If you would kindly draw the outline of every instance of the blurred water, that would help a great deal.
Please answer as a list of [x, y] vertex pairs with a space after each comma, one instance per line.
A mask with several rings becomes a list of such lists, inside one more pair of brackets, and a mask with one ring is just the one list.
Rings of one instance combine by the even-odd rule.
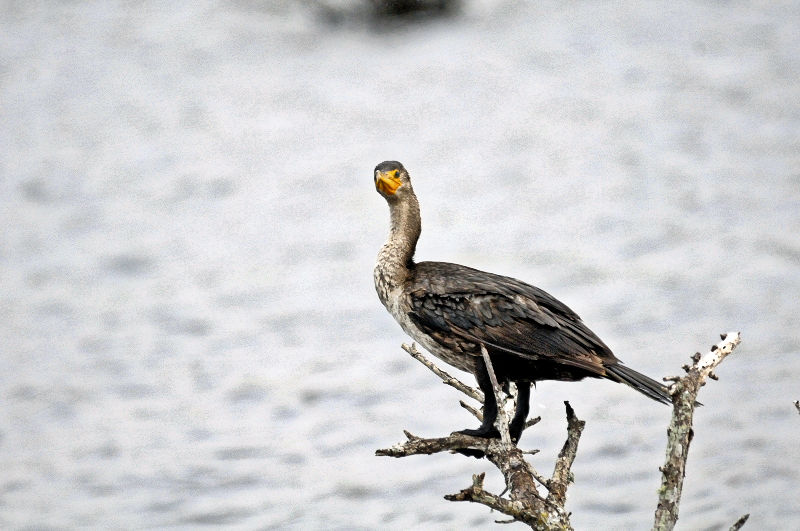
[[[374, 457], [373, 451], [402, 440], [402, 429], [434, 437], [475, 423], [456, 405], [459, 397], [398, 348], [405, 338], [376, 300], [370, 271], [388, 225], [387, 207], [371, 186], [371, 168], [385, 158], [402, 160], [412, 173], [425, 218], [418, 258], [454, 261], [532, 281], [570, 304], [627, 364], [655, 376], [675, 374], [691, 353], [707, 348], [721, 331], [742, 330], [745, 342], [701, 395], [680, 523], [682, 529], [724, 529], [747, 511], [752, 529], [798, 528], [799, 419], [791, 401], [800, 398], [797, 301], [800, 297], [800, 8], [796, 2], [563, 3], [465, 0], [461, 15], [432, 21], [373, 21], [358, 15], [358, 3], [341, 2], [341, 17], [322, 16], [317, 4], [293, 2], [2, 3], [0, 19], [0, 394], [0, 528], [195, 528], [203, 524], [237, 528], [489, 528], [496, 516], [478, 506], [445, 502], [442, 496], [467, 486], [471, 474], [491, 469], [481, 462], [445, 455], [398, 460]], [[534, 411], [544, 419], [522, 442], [543, 450], [532, 462], [547, 473], [564, 437], [563, 400], [568, 399], [587, 423], [568, 504], [577, 528], [643, 529], [652, 521], [669, 411], [609, 382], [546, 383], [534, 395]], [[489, 487], [501, 491], [500, 477], [490, 471]]]

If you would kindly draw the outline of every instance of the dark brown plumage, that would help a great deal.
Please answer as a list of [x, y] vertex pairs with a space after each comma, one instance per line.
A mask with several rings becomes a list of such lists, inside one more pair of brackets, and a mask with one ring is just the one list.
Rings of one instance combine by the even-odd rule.
[[398, 161], [387, 161], [376, 166], [374, 178], [377, 190], [389, 202], [391, 218], [390, 235], [379, 255], [375, 271], [375, 286], [382, 302], [406, 332], [433, 354], [454, 366], [473, 373], [486, 398], [483, 424], [476, 430], [462, 430], [468, 434], [491, 438], [498, 434], [494, 425], [497, 409], [487, 371], [481, 356], [480, 345], [486, 347], [499, 382], [516, 382], [519, 392], [517, 409], [510, 425], [511, 438], [519, 440], [528, 413], [530, 384], [543, 380], [577, 381], [587, 377], [602, 378], [626, 384], [652, 399], [665, 403], [672, 403], [669, 394], [663, 385], [621, 364], [608, 347], [583, 322], [575, 312], [543, 290], [518, 280], [451, 263], [433, 262], [414, 263], [413, 255], [421, 229], [419, 206], [406, 170]]

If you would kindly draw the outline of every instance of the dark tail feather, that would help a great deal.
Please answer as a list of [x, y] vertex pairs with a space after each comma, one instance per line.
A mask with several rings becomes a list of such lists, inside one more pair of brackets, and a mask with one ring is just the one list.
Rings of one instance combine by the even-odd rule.
[[621, 364], [604, 366], [609, 379], [624, 383], [650, 398], [659, 402], [670, 405], [672, 404], [672, 399], [666, 387], [658, 382], [628, 367]]

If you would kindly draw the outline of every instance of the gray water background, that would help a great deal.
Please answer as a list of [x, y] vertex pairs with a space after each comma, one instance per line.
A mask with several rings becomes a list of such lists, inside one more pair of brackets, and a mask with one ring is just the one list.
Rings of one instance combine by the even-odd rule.
[[[673, 375], [695, 350], [707, 350], [721, 331], [742, 330], [744, 342], [700, 395], [679, 529], [723, 529], [750, 511], [749, 529], [800, 529], [800, 417], [791, 402], [800, 398], [800, 4], [796, 2], [540, 2], [466, 0], [459, 16], [437, 20], [371, 21], [358, 14], [360, 3], [340, 2], [342, 17], [321, 16], [320, 4], [300, 2], [2, 2], [0, 9], [0, 524], [3, 529], [152, 528], [194, 529], [205, 524], [234, 529], [490, 529], [499, 516], [478, 505], [446, 503], [441, 497], [467, 486], [473, 473], [489, 471], [488, 487], [501, 491], [501, 478], [487, 463], [448, 454], [404, 459], [377, 458], [373, 450], [403, 440], [402, 429], [431, 437], [476, 424], [457, 404], [459, 396], [399, 349], [406, 338], [380, 305], [372, 287], [372, 266], [388, 227], [388, 208], [372, 187], [372, 167], [384, 159], [401, 159], [409, 169], [422, 204], [424, 230], [417, 257], [462, 263], [534, 282], [572, 306], [627, 364], [655, 377]], [[542, 449], [531, 461], [547, 473], [565, 436], [564, 399], [587, 421], [568, 502], [577, 529], [647, 529], [652, 522], [669, 410], [611, 382], [540, 383], [532, 401], [542, 423], [524, 435], [523, 446]]]

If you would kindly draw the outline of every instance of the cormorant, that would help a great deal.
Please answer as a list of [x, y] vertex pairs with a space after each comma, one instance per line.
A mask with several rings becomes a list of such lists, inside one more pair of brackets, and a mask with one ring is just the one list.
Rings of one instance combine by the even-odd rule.
[[479, 428], [460, 430], [465, 434], [487, 438], [499, 437], [498, 430], [494, 426], [497, 414], [497, 405], [480, 346], [486, 347], [499, 383], [515, 382], [518, 390], [517, 407], [508, 429], [512, 439], [519, 441], [529, 410], [530, 384], [543, 380], [577, 381], [587, 377], [602, 378], [626, 384], [650, 398], [671, 405], [671, 398], [665, 386], [621, 363], [607, 346], [587, 327], [576, 313], [545, 291], [521, 281], [456, 264], [440, 262], [414, 262], [413, 257], [421, 229], [419, 204], [406, 169], [398, 161], [384, 161], [374, 169], [374, 182], [377, 190], [389, 203], [391, 224], [388, 239], [380, 251], [374, 273], [375, 288], [381, 301], [405, 332], [434, 355], [451, 365], [473, 374], [485, 396], [483, 420]]

